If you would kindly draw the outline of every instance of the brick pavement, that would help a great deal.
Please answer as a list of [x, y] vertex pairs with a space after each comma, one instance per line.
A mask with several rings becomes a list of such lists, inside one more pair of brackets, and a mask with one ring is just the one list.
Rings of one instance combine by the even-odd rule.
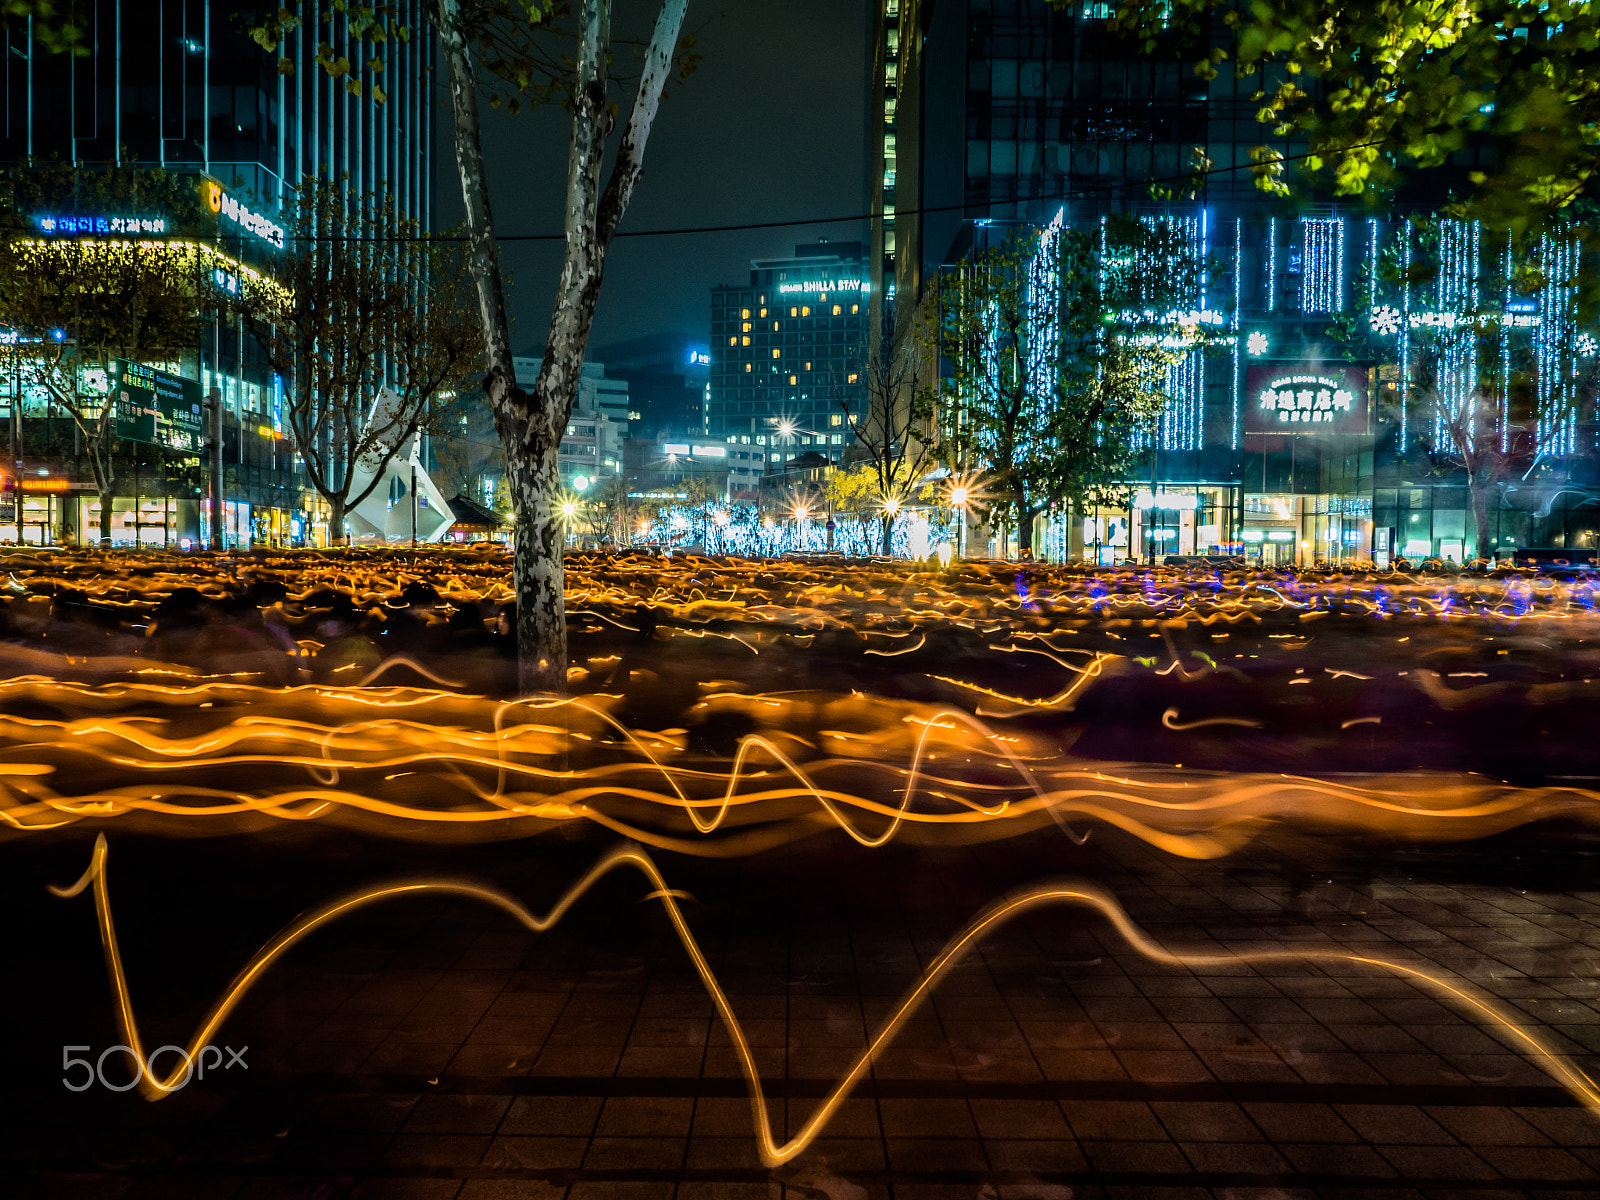
[[[938, 988], [809, 1152], [774, 1173], [759, 1165], [745, 1091], [728, 1038], [661, 913], [632, 878], [609, 883], [552, 932], [538, 937], [466, 902], [403, 902], [356, 916], [295, 951], [228, 1024], [226, 1041], [251, 1045], [249, 1075], [189, 1088], [157, 1106], [103, 1093], [68, 1094], [54, 1081], [53, 1042], [10, 1077], [0, 1196], [43, 1197], [418, 1197], [935, 1198], [1280, 1197], [1491, 1198], [1600, 1195], [1600, 1122], [1521, 1054], [1407, 980], [1356, 965], [1177, 968], [1141, 959], [1099, 919], [1062, 909], [1036, 913], [994, 935]], [[686, 910], [755, 1048], [776, 1118], [794, 1132], [947, 937], [996, 896], [1051, 876], [1080, 875], [1108, 887], [1162, 944], [1199, 950], [1267, 944], [1338, 947], [1444, 968], [1501, 999], [1587, 1068], [1600, 1048], [1600, 888], [1588, 886], [1583, 847], [1545, 844], [1519, 869], [1504, 846], [1419, 855], [1401, 846], [1370, 855], [1305, 842], [1215, 863], [1180, 861], [1103, 830], [1080, 850], [1054, 832], [995, 847], [869, 850], [829, 837], [756, 859], [726, 864], [660, 856], [669, 881], [693, 894]], [[175, 937], [188, 917], [174, 898], [131, 885], [113, 894], [149, 1043], [179, 1039], [204, 1001], [195, 980], [222, 979], [294, 905], [274, 903], [271, 863], [224, 847], [211, 856], [219, 910], [234, 887], [263, 914], [217, 952], [211, 972], [145, 933], [160, 917]], [[547, 902], [606, 843], [586, 840], [455, 850], [440, 860], [493, 880], [537, 906]], [[59, 1004], [94, 1026], [80, 1041], [114, 1042], [96, 951], [80, 915], [51, 952], [89, 960]], [[298, 879], [299, 896], [331, 895], [314, 876]], [[140, 951], [172, 969], [140, 968]], [[140, 847], [123, 855], [136, 876]], [[373, 878], [366, 860], [349, 877]]]

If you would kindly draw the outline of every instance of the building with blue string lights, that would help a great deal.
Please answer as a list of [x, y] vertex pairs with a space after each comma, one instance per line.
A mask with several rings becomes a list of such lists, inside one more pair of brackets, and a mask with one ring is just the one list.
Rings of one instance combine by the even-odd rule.
[[[1530, 256], [1546, 283], [1526, 292], [1503, 236], [1469, 223], [1432, 219], [1455, 179], [1476, 166], [1468, 150], [1380, 217], [1352, 204], [1283, 202], [1254, 189], [1248, 151], [1266, 140], [1291, 159], [1304, 146], [1268, 136], [1253, 114], [1260, 78], [1199, 80], [1178, 53], [1140, 55], [1108, 34], [1108, 5], [1054, 5], [1042, 0], [976, 0], [944, 6], [880, 0], [875, 31], [871, 158], [875, 189], [873, 289], [908, 288], [922, 271], [955, 264], [1018, 227], [1044, 230], [1056, 216], [1081, 229], [1121, 212], [1180, 231], [1209, 265], [1189, 306], [1208, 326], [1208, 348], [1189, 351], [1167, 370], [1167, 407], [1153, 436], [1151, 471], [1131, 483], [1132, 505], [1045, 524], [1033, 541], [1053, 558], [1110, 562], [1185, 554], [1240, 554], [1269, 563], [1474, 556], [1480, 522], [1500, 553], [1521, 545], [1593, 547], [1600, 527], [1594, 403], [1596, 331], [1576, 324], [1577, 239], [1547, 238]], [[1194, 199], [1152, 199], [1162, 191], [1181, 195], [1195, 165], [1207, 168]], [[1481, 487], [1469, 488], [1463, 459], [1472, 457]]]

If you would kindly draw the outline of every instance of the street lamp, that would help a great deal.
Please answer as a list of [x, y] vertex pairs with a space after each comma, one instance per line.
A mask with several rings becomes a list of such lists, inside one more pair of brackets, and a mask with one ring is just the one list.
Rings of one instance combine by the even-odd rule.
[[806, 550], [805, 531], [804, 523], [808, 514], [806, 506], [802, 504], [796, 507], [795, 514], [797, 525], [797, 532], [801, 551]]
[[958, 485], [952, 488], [950, 495], [951, 501], [957, 510], [958, 518], [958, 540], [957, 553], [964, 558], [966, 523], [965, 507], [969, 498], [969, 490], [964, 486]]

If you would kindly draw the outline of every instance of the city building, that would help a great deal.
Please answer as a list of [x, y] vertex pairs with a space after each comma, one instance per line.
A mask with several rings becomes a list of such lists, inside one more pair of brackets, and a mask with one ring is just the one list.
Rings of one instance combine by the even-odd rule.
[[710, 346], [703, 337], [674, 333], [660, 333], [594, 349], [595, 358], [605, 363], [608, 376], [626, 382], [629, 405], [629, 437], [649, 441], [682, 441], [706, 436], [706, 396], [711, 363]]
[[[600, 479], [621, 474], [624, 467], [624, 444], [628, 437], [629, 391], [627, 381], [608, 377], [604, 363], [586, 362], [581, 367], [578, 391], [559, 453], [560, 470], [564, 484], [581, 492]], [[513, 359], [518, 385], [530, 389], [536, 381], [543, 358], [520, 356]]]
[[[87, 31], [82, 55], [50, 54], [33, 39], [26, 19], [2, 28], [4, 77], [0, 92], [0, 169], [55, 159], [93, 171], [109, 163], [191, 177], [215, 223], [199, 237], [225, 277], [229, 262], [282, 247], [286, 191], [310, 176], [347, 179], [352, 190], [384, 190], [407, 215], [430, 227], [433, 217], [432, 37], [391, 38], [383, 48], [381, 77], [340, 23], [305, 22], [271, 55], [252, 39], [235, 8], [192, 0], [89, 0], [73, 13]], [[282, 382], [254, 368], [239, 329], [215, 321], [191, 358], [174, 365], [225, 409], [222, 530], [227, 544], [304, 543], [326, 539], [326, 510], [283, 440]], [[90, 474], [67, 418], [36, 394], [17, 398], [9, 381], [0, 382], [0, 420], [13, 419], [24, 460], [13, 465], [24, 478], [51, 479], [49, 500], [28, 499], [20, 535], [33, 542], [87, 535], [100, 524]], [[117, 497], [112, 542], [177, 545], [208, 541], [210, 502], [201, 458], [130, 440], [119, 440], [117, 477], [131, 494]], [[39, 215], [42, 233], [95, 237], [129, 214], [82, 210]], [[316, 62], [323, 43], [355, 65], [348, 79], [330, 79]], [[401, 0], [388, 11], [397, 23], [427, 26], [423, 0]], [[173, 213], [140, 212], [143, 236], [168, 236]]]
[[[934, 6], [907, 0], [877, 0], [873, 44], [875, 206], [871, 287], [906, 304], [918, 271], [949, 266], [1018, 228], [1043, 229], [1054, 219], [1088, 231], [1113, 212], [1177, 230], [1211, 266], [1187, 309], [1209, 334], [1210, 350], [1191, 350], [1167, 372], [1168, 407], [1154, 436], [1151, 468], [1130, 484], [1132, 504], [1039, 529], [1049, 556], [1108, 562], [1170, 554], [1241, 553], [1269, 562], [1471, 555], [1476, 537], [1466, 479], [1454, 466], [1440, 411], [1471, 387], [1473, 354], [1535, 363], [1526, 424], [1551, 444], [1519, 484], [1498, 494], [1487, 515], [1496, 544], [1574, 545], [1596, 536], [1592, 425], [1580, 415], [1569, 434], [1545, 439], [1544, 426], [1575, 394], [1580, 338], [1563, 285], [1523, 297], [1493, 281], [1502, 247], [1495, 232], [1447, 221], [1437, 227], [1439, 277], [1401, 292], [1380, 295], [1380, 259], [1424, 252], [1407, 218], [1436, 213], [1453, 183], [1476, 165], [1474, 148], [1407, 188], [1383, 214], [1302, 189], [1292, 202], [1270, 197], [1253, 186], [1250, 150], [1266, 142], [1291, 158], [1305, 147], [1257, 123], [1252, 96], [1265, 81], [1223, 70], [1207, 82], [1192, 72], [1196, 48], [1159, 47], [1152, 55], [1107, 30], [1113, 5], [989, 0]], [[1497, 323], [1494, 337], [1446, 359], [1437, 400], [1417, 399], [1417, 334], [1465, 309], [1470, 301]], [[1262, 408], [1268, 390], [1315, 405], [1322, 394], [1353, 398], [1337, 421], [1297, 424], [1298, 411]], [[931, 210], [913, 223], [907, 213], [945, 195], [960, 197], [959, 224]], [[1552, 244], [1553, 262], [1570, 252]]]
[[867, 391], [862, 367], [867, 351], [869, 293], [862, 243], [822, 243], [796, 246], [792, 258], [753, 260], [748, 284], [714, 286], [711, 297], [711, 358], [706, 407], [706, 437], [733, 447], [761, 449], [770, 468], [809, 450], [839, 462], [851, 441], [849, 416], [863, 417]]

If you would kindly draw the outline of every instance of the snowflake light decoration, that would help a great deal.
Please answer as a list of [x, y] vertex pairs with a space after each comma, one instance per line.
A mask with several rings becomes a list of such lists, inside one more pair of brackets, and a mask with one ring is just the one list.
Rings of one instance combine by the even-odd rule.
[[1260, 331], [1254, 331], [1249, 334], [1247, 340], [1247, 349], [1249, 354], [1253, 356], [1261, 356], [1267, 352], [1269, 343], [1266, 334]]
[[1375, 307], [1370, 313], [1370, 324], [1372, 331], [1382, 336], [1391, 336], [1399, 332], [1401, 315], [1398, 310], [1389, 305]]
[[1395, 307], [1384, 305], [1373, 309], [1370, 314], [1370, 326], [1373, 332], [1383, 336], [1391, 336], [1399, 332], [1401, 324], [1401, 314]]
[[1586, 357], [1595, 355], [1600, 349], [1600, 344], [1594, 336], [1589, 334], [1580, 334], [1575, 340], [1574, 346], [1578, 355]]

